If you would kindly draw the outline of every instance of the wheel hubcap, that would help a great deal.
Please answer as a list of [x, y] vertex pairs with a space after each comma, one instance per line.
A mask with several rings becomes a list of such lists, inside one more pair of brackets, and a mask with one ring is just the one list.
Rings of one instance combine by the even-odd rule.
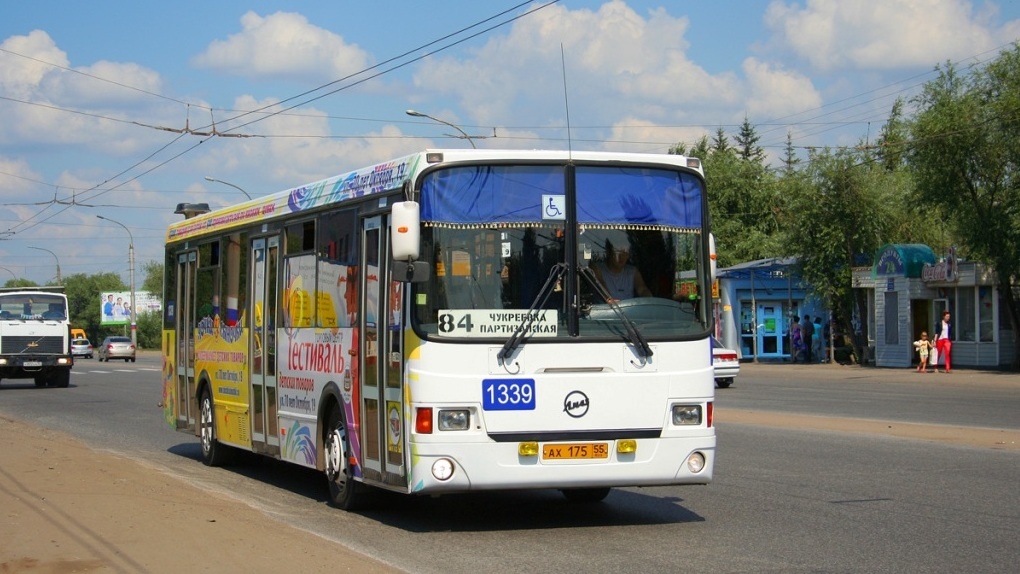
[[208, 452], [211, 448], [213, 438], [212, 411], [208, 400], [203, 400], [200, 418], [201, 416], [201, 438], [203, 450]]
[[333, 430], [328, 437], [328, 443], [326, 457], [326, 471], [329, 479], [342, 487], [345, 486], [347, 466], [346, 455], [344, 451], [345, 439], [345, 434], [343, 430], [339, 428]]

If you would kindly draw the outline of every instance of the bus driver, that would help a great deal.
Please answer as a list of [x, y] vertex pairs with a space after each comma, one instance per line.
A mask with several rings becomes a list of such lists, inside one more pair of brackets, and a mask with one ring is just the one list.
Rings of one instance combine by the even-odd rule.
[[606, 261], [597, 263], [592, 267], [598, 281], [609, 291], [610, 299], [606, 302], [616, 302], [638, 296], [643, 297], [648, 297], [652, 296], [639, 270], [634, 266], [628, 263], [630, 250], [629, 245], [625, 240], [615, 247], [611, 241], [606, 240]]

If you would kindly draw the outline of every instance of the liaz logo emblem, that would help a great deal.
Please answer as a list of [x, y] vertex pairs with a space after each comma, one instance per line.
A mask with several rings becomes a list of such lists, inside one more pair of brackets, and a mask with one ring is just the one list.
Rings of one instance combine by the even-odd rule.
[[582, 417], [588, 412], [589, 404], [589, 399], [586, 394], [580, 391], [571, 391], [564, 399], [563, 408], [563, 412], [567, 413], [569, 417], [578, 418]]

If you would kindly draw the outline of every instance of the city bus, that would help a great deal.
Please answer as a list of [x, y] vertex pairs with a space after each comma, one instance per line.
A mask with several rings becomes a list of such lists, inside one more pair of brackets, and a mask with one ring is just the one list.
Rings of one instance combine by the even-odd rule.
[[[167, 228], [162, 346], [164, 418], [171, 427], [198, 437], [204, 464], [222, 465], [239, 451], [248, 451], [324, 472], [332, 505], [346, 510], [362, 506], [375, 489], [422, 495], [510, 489], [558, 489], [572, 501], [601, 501], [613, 487], [710, 483], [714, 464], [711, 282], [715, 266], [701, 161], [678, 155], [564, 151], [450, 150], [424, 151], [210, 212], [192, 203], [177, 206], [184, 218]], [[596, 273], [615, 246], [630, 245], [630, 276], [641, 275], [643, 291], [632, 298], [613, 298]]]

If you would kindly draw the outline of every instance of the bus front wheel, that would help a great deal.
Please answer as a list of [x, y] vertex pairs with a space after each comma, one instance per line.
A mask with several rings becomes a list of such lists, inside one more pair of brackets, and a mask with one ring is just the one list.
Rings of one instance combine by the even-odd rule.
[[327, 421], [327, 434], [324, 438], [325, 448], [325, 470], [329, 488], [329, 501], [331, 505], [344, 510], [354, 510], [360, 507], [363, 497], [362, 486], [354, 480], [352, 466], [350, 462], [350, 444], [345, 423], [339, 406], [334, 406], [330, 409]]

